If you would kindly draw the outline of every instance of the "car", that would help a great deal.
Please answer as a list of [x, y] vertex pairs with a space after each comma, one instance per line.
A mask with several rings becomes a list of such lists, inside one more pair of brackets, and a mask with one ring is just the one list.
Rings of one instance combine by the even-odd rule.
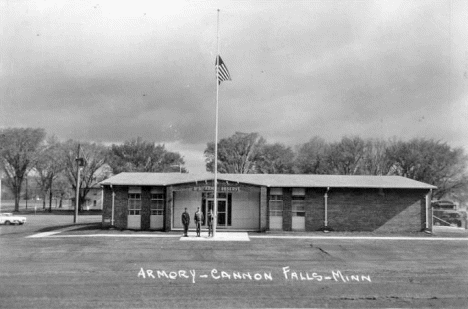
[[456, 204], [451, 201], [445, 200], [439, 200], [435, 201], [432, 201], [432, 207], [435, 209], [446, 209], [455, 210], [456, 208]]
[[0, 213], [0, 224], [10, 225], [11, 224], [17, 224], [21, 225], [25, 223], [26, 223], [26, 217], [18, 216], [14, 215], [11, 213]]
[[463, 221], [466, 221], [466, 214], [460, 211], [451, 210], [439, 209], [438, 210], [434, 209], [433, 211], [434, 221], [434, 225], [447, 225], [455, 227], [461, 227]]

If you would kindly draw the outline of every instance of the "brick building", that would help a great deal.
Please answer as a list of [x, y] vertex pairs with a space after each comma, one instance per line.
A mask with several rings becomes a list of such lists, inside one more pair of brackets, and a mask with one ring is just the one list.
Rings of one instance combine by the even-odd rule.
[[[336, 231], [419, 231], [432, 228], [431, 195], [434, 186], [399, 176], [363, 176], [317, 175], [253, 174], [218, 174], [218, 207], [217, 226], [219, 230], [236, 230], [259, 231], [273, 230], [294, 231], [316, 231], [326, 226]], [[192, 216], [199, 206], [205, 214], [213, 207], [213, 174], [141, 173], [121, 173], [102, 182], [103, 192], [103, 224], [123, 229], [172, 231], [182, 229], [181, 215], [186, 207]]]

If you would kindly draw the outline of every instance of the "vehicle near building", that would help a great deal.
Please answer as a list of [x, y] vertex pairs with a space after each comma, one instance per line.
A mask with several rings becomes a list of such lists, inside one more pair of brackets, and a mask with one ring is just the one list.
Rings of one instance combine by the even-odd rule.
[[437, 226], [446, 226], [459, 227], [463, 227], [465, 226], [464, 222], [466, 222], [466, 215], [465, 213], [461, 211], [442, 209], [433, 209], [433, 224]]
[[455, 210], [457, 209], [456, 205], [454, 202], [447, 200], [435, 200], [437, 201], [432, 201], [431, 204], [433, 209], [440, 209]]
[[27, 220], [26, 217], [18, 216], [14, 215], [11, 213], [0, 213], [0, 224], [10, 225], [11, 224], [17, 224], [21, 225], [25, 223], [26, 223]]
[[462, 227], [466, 227], [466, 212], [462, 211], [458, 209], [457, 204], [449, 200], [436, 200], [431, 202], [433, 213], [433, 225], [440, 226]]

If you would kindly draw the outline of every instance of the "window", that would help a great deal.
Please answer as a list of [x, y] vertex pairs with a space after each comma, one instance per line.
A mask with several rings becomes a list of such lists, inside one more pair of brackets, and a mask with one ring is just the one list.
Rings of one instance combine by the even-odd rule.
[[128, 209], [129, 215], [140, 215], [141, 209], [141, 193], [129, 193], [128, 196]]
[[305, 189], [303, 188], [294, 188], [292, 194], [292, 216], [301, 217], [305, 217], [305, 207], [306, 203], [305, 198]]
[[159, 194], [151, 194], [151, 215], [163, 215], [164, 213], [164, 194], [157, 193]]
[[270, 195], [269, 205], [270, 207], [270, 216], [282, 216], [283, 210], [283, 196], [281, 195]]

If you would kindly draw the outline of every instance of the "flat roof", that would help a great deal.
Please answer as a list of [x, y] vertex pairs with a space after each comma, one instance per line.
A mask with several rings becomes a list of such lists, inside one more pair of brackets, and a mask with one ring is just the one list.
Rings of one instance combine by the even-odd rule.
[[[432, 185], [404, 177], [400, 176], [382, 176], [360, 175], [326, 175], [304, 174], [218, 174], [218, 181], [222, 182], [239, 183], [270, 187], [322, 187], [345, 188], [377, 188], [422, 189], [436, 189], [437, 187]], [[214, 180], [214, 174], [210, 173], [193, 174], [191, 173], [121, 173], [104, 180], [99, 184], [104, 185], [150, 186], [164, 186]]]

